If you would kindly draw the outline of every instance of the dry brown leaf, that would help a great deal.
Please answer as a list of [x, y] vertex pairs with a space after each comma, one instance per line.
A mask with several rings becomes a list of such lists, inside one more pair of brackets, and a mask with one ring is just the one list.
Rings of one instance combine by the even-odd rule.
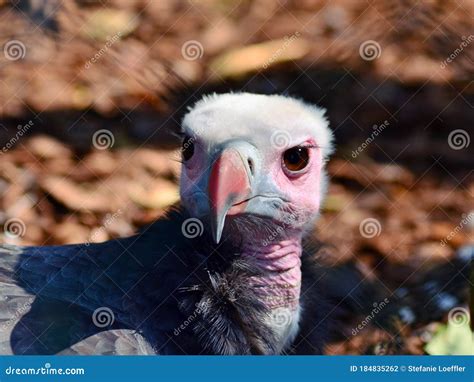
[[179, 199], [179, 192], [176, 184], [162, 179], [157, 179], [151, 187], [144, 188], [143, 186], [138, 185], [131, 187], [129, 191], [131, 199], [142, 207], [152, 209], [161, 209], [176, 203]]
[[218, 78], [237, 77], [241, 76], [250, 72], [262, 70], [280, 63], [299, 59], [305, 56], [310, 50], [310, 42], [302, 38], [292, 36], [284, 39], [268, 41], [227, 51], [212, 61], [210, 65], [210, 75]]
[[49, 194], [64, 205], [72, 210], [79, 211], [108, 212], [117, 209], [117, 203], [114, 203], [114, 195], [102, 193], [97, 190], [87, 190], [67, 179], [53, 176], [51, 176], [39, 181], [40, 186]]
[[55, 159], [59, 158], [63, 159], [71, 157], [71, 150], [66, 146], [62, 143], [55, 139], [49, 136], [42, 135], [31, 138], [32, 139], [28, 140], [27, 147], [33, 155], [39, 158], [48, 159]]

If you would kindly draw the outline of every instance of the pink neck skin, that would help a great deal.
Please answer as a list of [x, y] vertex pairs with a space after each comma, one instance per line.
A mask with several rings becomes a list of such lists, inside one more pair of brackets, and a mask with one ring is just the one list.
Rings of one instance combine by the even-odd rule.
[[257, 262], [258, 266], [265, 272], [265, 276], [257, 276], [250, 278], [268, 308], [273, 309], [281, 307], [286, 307], [294, 310], [298, 307], [301, 287], [301, 237], [291, 239], [277, 240], [267, 245], [258, 245], [254, 242], [244, 244], [243, 249], [242, 256], [250, 258]]

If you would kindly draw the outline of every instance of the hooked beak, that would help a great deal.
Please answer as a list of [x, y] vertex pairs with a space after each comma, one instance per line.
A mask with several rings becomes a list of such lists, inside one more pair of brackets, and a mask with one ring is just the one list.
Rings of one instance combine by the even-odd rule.
[[241, 212], [245, 209], [245, 205], [244, 201], [250, 197], [251, 189], [249, 174], [249, 169], [238, 150], [233, 148], [229, 148], [222, 151], [212, 167], [210, 175], [208, 190], [210, 205], [212, 235], [216, 243], [220, 242], [226, 218], [232, 207], [232, 214]]

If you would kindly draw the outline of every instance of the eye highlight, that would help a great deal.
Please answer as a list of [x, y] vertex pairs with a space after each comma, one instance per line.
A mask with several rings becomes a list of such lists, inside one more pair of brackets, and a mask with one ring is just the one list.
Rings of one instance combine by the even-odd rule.
[[309, 153], [309, 147], [301, 146], [296, 146], [285, 151], [282, 158], [283, 162], [285, 168], [291, 172], [297, 172], [302, 170], [308, 166], [310, 154]]
[[194, 154], [194, 138], [189, 136], [185, 136], [182, 143], [182, 156], [184, 161], [187, 161], [191, 159]]

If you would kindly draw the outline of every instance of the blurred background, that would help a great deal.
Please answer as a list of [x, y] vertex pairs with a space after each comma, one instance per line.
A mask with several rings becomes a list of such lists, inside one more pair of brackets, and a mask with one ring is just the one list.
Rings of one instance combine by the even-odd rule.
[[[324, 107], [336, 137], [337, 151], [329, 165], [332, 184], [314, 235], [328, 243], [332, 251], [319, 260], [333, 265], [353, 259], [368, 278], [380, 278], [388, 289], [416, 281], [421, 273], [453, 258], [455, 252], [474, 242], [474, 110], [474, 37], [472, 1], [358, 0], [238, 0], [135, 0], [0, 0], [0, 228], [0, 242], [41, 245], [104, 241], [113, 237], [129, 235], [162, 215], [168, 206], [178, 201], [180, 143], [173, 134], [187, 108], [207, 92], [243, 91], [292, 95]], [[436, 345], [448, 329], [439, 318], [426, 327], [401, 329], [407, 353], [443, 354], [447, 345]], [[363, 333], [328, 347], [327, 353], [363, 353], [385, 336], [374, 328], [366, 328]]]

